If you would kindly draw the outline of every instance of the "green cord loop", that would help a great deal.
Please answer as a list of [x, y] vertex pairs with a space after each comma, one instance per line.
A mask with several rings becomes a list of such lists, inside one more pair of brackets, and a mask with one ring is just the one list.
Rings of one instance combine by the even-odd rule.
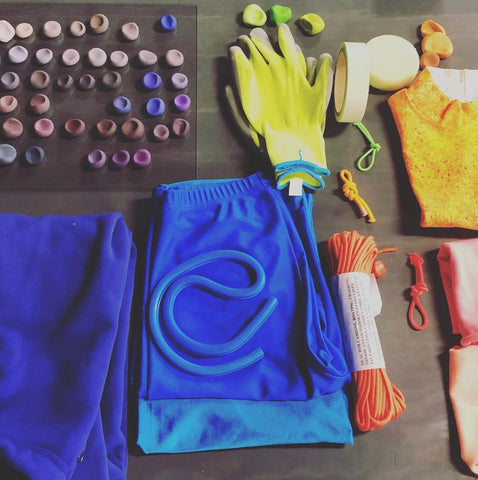
[[[369, 171], [373, 167], [375, 160], [376, 153], [381, 149], [381, 145], [375, 142], [370, 133], [364, 125], [360, 122], [356, 122], [352, 124], [357, 127], [361, 132], [365, 136], [369, 143], [369, 148], [357, 161], [357, 169], [363, 172]], [[370, 160], [365, 166], [364, 163], [365, 159], [370, 155]]]

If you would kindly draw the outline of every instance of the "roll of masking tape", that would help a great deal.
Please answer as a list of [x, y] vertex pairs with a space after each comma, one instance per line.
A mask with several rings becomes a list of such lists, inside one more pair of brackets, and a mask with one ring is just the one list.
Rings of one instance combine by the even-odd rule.
[[368, 49], [365, 43], [353, 42], [343, 42], [340, 46], [337, 57], [335, 69], [334, 88], [334, 93], [335, 115], [337, 121], [343, 123], [351, 123], [361, 121], [364, 115], [367, 105], [369, 90], [370, 64], [370, 57]]

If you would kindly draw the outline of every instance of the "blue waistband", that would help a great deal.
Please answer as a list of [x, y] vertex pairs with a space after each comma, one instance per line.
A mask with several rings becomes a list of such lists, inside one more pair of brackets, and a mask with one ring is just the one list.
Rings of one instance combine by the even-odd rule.
[[230, 179], [206, 180], [196, 180], [186, 181], [169, 184], [162, 184], [156, 187], [153, 191], [153, 198], [160, 197], [167, 192], [168, 202], [180, 205], [192, 205], [205, 204], [219, 201], [239, 195], [252, 189], [263, 189], [271, 184], [260, 172], [247, 177]]

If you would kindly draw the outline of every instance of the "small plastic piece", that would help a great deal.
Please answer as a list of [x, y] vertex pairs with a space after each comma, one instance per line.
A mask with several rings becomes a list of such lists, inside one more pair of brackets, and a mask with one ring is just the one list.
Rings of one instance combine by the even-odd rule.
[[37, 120], [34, 124], [33, 129], [35, 133], [38, 137], [45, 138], [51, 136], [54, 130], [54, 124], [50, 119], [46, 118], [44, 118]]
[[325, 23], [323, 19], [318, 15], [313, 13], [309, 13], [304, 15], [299, 18], [298, 23], [301, 28], [306, 34], [311, 35], [316, 35], [322, 31], [323, 31], [325, 27]]
[[190, 108], [191, 104], [191, 100], [189, 96], [185, 94], [180, 94], [175, 97], [173, 101], [175, 108], [178, 112], [184, 112], [188, 110]]
[[117, 130], [117, 126], [115, 122], [113, 120], [109, 119], [101, 119], [96, 125], [96, 129], [98, 133], [99, 136], [103, 138], [109, 138], [113, 136], [116, 132]]
[[423, 38], [421, 45], [423, 53], [429, 52], [433, 52], [437, 54], [442, 59], [448, 58], [452, 55], [453, 51], [453, 45], [449, 37], [445, 33], [439, 32], [435, 32]]
[[70, 34], [74, 37], [79, 37], [83, 36], [86, 32], [86, 27], [84, 23], [80, 21], [73, 21], [70, 25]]
[[124, 39], [128, 41], [134, 41], [138, 39], [139, 35], [139, 29], [138, 25], [134, 22], [130, 22], [123, 24], [121, 28], [121, 32]]
[[429, 19], [424, 21], [421, 25], [420, 30], [422, 37], [426, 37], [426, 36], [436, 32], [446, 33], [446, 32], [443, 26], [442, 26], [438, 23], [432, 20]]
[[111, 160], [112, 160], [112, 164], [114, 168], [119, 169], [123, 168], [127, 166], [130, 160], [130, 155], [128, 151], [126, 150], [119, 150], [113, 154]]
[[13, 112], [16, 108], [18, 104], [17, 98], [11, 95], [5, 95], [0, 98], [0, 113], [4, 114]]
[[373, 265], [372, 272], [376, 278], [380, 278], [384, 276], [386, 273], [386, 268], [384, 263], [380, 260], [376, 260]]
[[169, 138], [170, 134], [169, 128], [166, 125], [162, 124], [157, 124], [153, 129], [153, 137], [155, 141], [161, 142], [165, 141]]
[[57, 21], [51, 20], [52, 21], [47, 21], [43, 26], [43, 30], [42, 30], [45, 37], [50, 39], [54, 39], [60, 36], [62, 30], [61, 26]]
[[119, 87], [122, 83], [122, 78], [121, 74], [115, 71], [107, 71], [101, 78], [101, 84], [103, 88], [109, 90], [113, 90]]
[[107, 60], [107, 56], [106, 52], [102, 49], [97, 47], [94, 47], [88, 51], [87, 57], [89, 62], [91, 66], [97, 68], [101, 67], [105, 64]]
[[0, 144], [0, 165], [8, 165], [13, 163], [16, 158], [17, 154], [16, 148], [9, 144]]
[[5, 20], [0, 20], [0, 42], [7, 43], [15, 36], [15, 30], [13, 26], [7, 21]]
[[85, 131], [86, 127], [84, 121], [80, 119], [74, 118], [67, 120], [64, 125], [64, 130], [68, 137], [73, 138], [80, 136]]
[[5, 138], [9, 139], [13, 139], [17, 138], [22, 135], [23, 131], [23, 125], [19, 119], [15, 118], [9, 118], [4, 121], [2, 128], [2, 133]]
[[94, 88], [96, 84], [96, 80], [95, 79], [92, 75], [88, 74], [84, 74], [79, 78], [78, 82], [78, 86], [80, 90], [86, 91], [90, 90]]
[[30, 83], [33, 89], [37, 90], [41, 90], [47, 88], [50, 84], [50, 76], [46, 71], [42, 70], [34, 70], [30, 76]]
[[45, 154], [44, 149], [38, 146], [30, 146], [25, 152], [25, 160], [28, 165], [33, 166], [39, 165], [45, 161]]
[[165, 14], [167, 15], [162, 16], [160, 20], [160, 24], [163, 31], [167, 32], [175, 30], [177, 27], [177, 21], [176, 17], [170, 14]]
[[154, 90], [160, 87], [162, 83], [162, 81], [161, 77], [158, 73], [154, 72], [148, 72], [142, 76], [142, 85], [148, 90]]
[[271, 21], [274, 25], [278, 25], [282, 23], [287, 23], [292, 17], [292, 9], [286, 6], [277, 5], [273, 5], [270, 9], [269, 16]]
[[100, 34], [104, 33], [108, 30], [109, 26], [109, 20], [107, 16], [103, 14], [99, 13], [97, 14], [92, 15], [89, 21], [89, 26], [92, 32], [96, 34]]
[[49, 110], [50, 106], [50, 99], [45, 95], [40, 93], [34, 95], [29, 102], [29, 109], [33, 115], [40, 115], [44, 114]]
[[42, 48], [38, 50], [37, 50], [35, 54], [35, 61], [37, 64], [42, 66], [48, 64], [53, 58], [53, 52], [51, 49], [47, 48]]
[[423, 69], [427, 67], [427, 66], [432, 67], [436, 67], [438, 66], [440, 62], [440, 58], [438, 54], [434, 52], [426, 52], [421, 55], [420, 60], [420, 67]]
[[145, 132], [145, 128], [143, 122], [137, 118], [131, 117], [124, 121], [121, 127], [121, 131], [124, 137], [129, 140], [133, 141], [138, 140], [143, 137]]
[[25, 39], [29, 37], [33, 34], [33, 28], [31, 24], [26, 22], [21, 22], [23, 23], [18, 24], [15, 29], [15, 32], [18, 38], [23, 39]]
[[56, 82], [55, 83], [55, 87], [60, 91], [66, 91], [73, 87], [74, 83], [74, 80], [72, 76], [68, 74], [64, 74], [57, 78]]
[[90, 168], [96, 170], [101, 169], [106, 163], [107, 158], [105, 153], [103, 150], [99, 149], [95, 149], [91, 151], [90, 151], [87, 156], [87, 161]]
[[159, 116], [165, 113], [165, 103], [161, 98], [157, 97], [152, 97], [154, 98], [149, 99], [146, 104], [146, 109], [147, 113], [151, 116]]
[[151, 163], [151, 154], [149, 150], [145, 149], [138, 149], [133, 155], [133, 161], [136, 167], [140, 168], [144, 168], [150, 165]]
[[190, 125], [188, 121], [184, 119], [180, 118], [175, 118], [172, 124], [172, 130], [175, 136], [179, 138], [182, 138], [187, 136], [190, 130]]
[[0, 83], [3, 89], [6, 90], [13, 90], [17, 88], [20, 84], [20, 79], [19, 75], [15, 72], [7, 72], [3, 74], [2, 74], [0, 78]]
[[153, 65], [157, 62], [158, 59], [156, 54], [155, 53], [148, 50], [140, 50], [138, 53], [137, 58], [138, 62], [141, 67], [149, 67]]
[[259, 27], [264, 26], [267, 20], [267, 16], [263, 9], [257, 4], [252, 3], [246, 6], [243, 12], [242, 17], [242, 21], [244, 25], [252, 27]]
[[77, 64], [80, 60], [80, 53], [75, 49], [68, 49], [63, 52], [62, 57], [61, 56], [63, 65], [68, 66], [73, 66]]
[[170, 67], [174, 67], [173, 68], [181, 66], [184, 62], [184, 57], [182, 53], [178, 50], [176, 49], [171, 49], [166, 52], [165, 57], [166, 64]]
[[9, 49], [7, 54], [9, 62], [13, 64], [20, 64], [26, 61], [28, 57], [28, 50], [24, 47], [20, 45], [15, 45]]
[[128, 63], [129, 59], [127, 54], [123, 51], [117, 50], [118, 51], [113, 51], [110, 55], [110, 62], [112, 66], [116, 68], [120, 68], [125, 67]]
[[119, 96], [115, 98], [114, 98], [112, 102], [112, 107], [115, 112], [119, 114], [123, 114], [128, 113], [131, 109], [131, 102], [127, 97], [123, 96]]
[[188, 78], [186, 74], [179, 72], [175, 72], [171, 77], [171, 78], [170, 82], [173, 89], [177, 90], [181, 90], [186, 88], [188, 84]]

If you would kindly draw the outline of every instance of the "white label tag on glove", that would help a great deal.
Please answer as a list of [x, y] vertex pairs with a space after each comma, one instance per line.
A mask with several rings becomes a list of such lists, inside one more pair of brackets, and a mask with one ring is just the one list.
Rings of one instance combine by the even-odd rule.
[[297, 178], [292, 178], [289, 182], [289, 188], [288, 192], [289, 196], [302, 196], [303, 182], [301, 179]]
[[332, 278], [332, 285], [336, 299], [343, 331], [346, 353], [349, 366], [352, 371], [385, 368], [385, 362], [373, 313], [379, 311], [381, 306], [380, 294], [377, 295], [378, 289], [372, 288], [373, 281], [368, 274], [357, 272], [352, 272], [337, 275]]

